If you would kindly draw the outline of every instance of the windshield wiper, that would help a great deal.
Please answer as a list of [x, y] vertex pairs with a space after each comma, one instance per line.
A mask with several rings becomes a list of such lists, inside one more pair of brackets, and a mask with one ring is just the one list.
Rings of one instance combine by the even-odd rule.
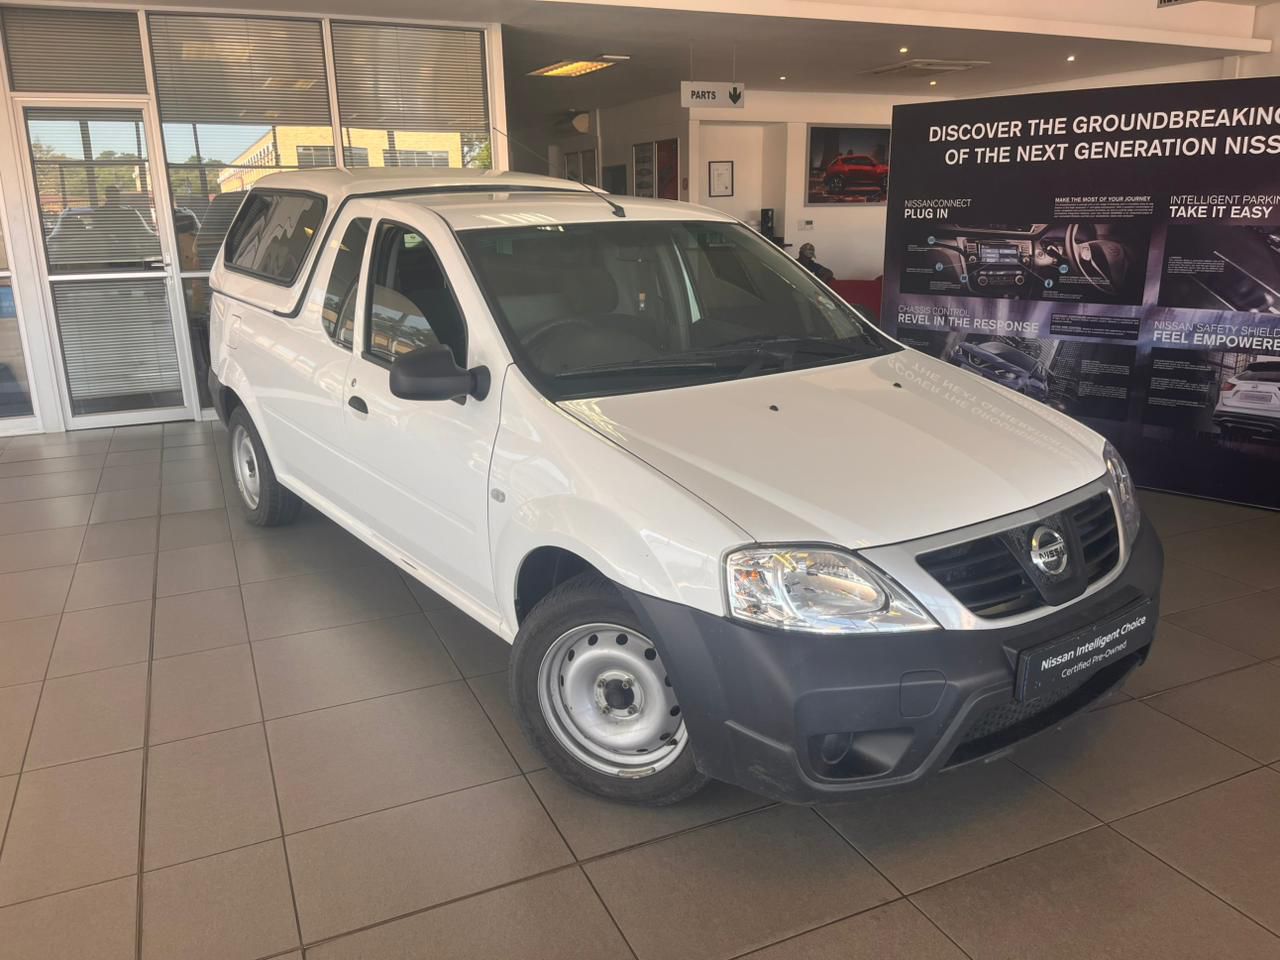
[[730, 353], [718, 347], [640, 360], [609, 363], [575, 369], [556, 374], [557, 380], [638, 371], [649, 373], [682, 373], [705, 370], [717, 370], [728, 366], [747, 365], [758, 356], [759, 350], [740, 346]]
[[752, 347], [759, 351], [787, 358], [800, 354], [825, 357], [853, 356], [857, 352], [850, 349], [850, 338], [836, 340], [809, 336], [775, 337], [767, 335], [758, 335], [727, 342], [711, 349], [737, 350], [746, 347]]
[[[680, 374], [694, 371], [721, 370], [726, 368], [759, 369], [763, 362], [777, 361], [785, 366], [800, 355], [829, 359], [860, 359], [873, 354], [854, 347], [850, 341], [864, 339], [857, 337], [833, 340], [816, 337], [777, 337], [758, 335], [671, 355], [626, 362], [609, 363], [567, 371], [556, 375], [557, 379], [583, 378], [606, 374], [640, 372], [655, 374]], [[878, 347], [872, 339], [866, 338], [868, 343]]]

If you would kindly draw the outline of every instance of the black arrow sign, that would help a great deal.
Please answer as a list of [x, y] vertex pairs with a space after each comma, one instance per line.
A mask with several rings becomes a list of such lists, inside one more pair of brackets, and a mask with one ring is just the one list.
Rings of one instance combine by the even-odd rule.
[[743, 96], [743, 91], [736, 86], [732, 86], [729, 92], [729, 98], [734, 105], [740, 102]]

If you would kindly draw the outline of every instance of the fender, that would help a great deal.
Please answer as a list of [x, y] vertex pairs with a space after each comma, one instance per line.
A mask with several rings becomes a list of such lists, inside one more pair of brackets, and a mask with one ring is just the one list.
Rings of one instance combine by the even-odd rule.
[[504, 634], [512, 638], [518, 628], [515, 601], [517, 579], [524, 560], [538, 547], [557, 546], [581, 556], [612, 580], [633, 591], [690, 606], [717, 616], [723, 615], [722, 555], [732, 546], [751, 541], [747, 533], [678, 484], [538, 395], [517, 369], [512, 369], [504, 383], [503, 415], [491, 463], [489, 525], [490, 548]]

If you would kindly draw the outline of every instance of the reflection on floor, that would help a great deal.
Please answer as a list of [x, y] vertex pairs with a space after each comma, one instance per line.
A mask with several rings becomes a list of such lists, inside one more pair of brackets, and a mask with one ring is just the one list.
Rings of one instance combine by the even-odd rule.
[[134, 958], [162, 959], [313, 958], [641, 958], [895, 958], [1278, 957], [1280, 940], [1280, 515], [1162, 495], [1144, 497], [1170, 555], [1158, 649], [1121, 695], [1003, 761], [958, 771], [920, 787], [820, 809], [774, 807], [726, 786], [673, 809], [648, 811], [605, 805], [574, 792], [542, 768], [514, 730], [504, 696], [505, 645], [312, 512], [293, 529], [250, 529], [224, 502], [223, 432], [205, 425], [183, 424], [0, 441], [0, 956]]

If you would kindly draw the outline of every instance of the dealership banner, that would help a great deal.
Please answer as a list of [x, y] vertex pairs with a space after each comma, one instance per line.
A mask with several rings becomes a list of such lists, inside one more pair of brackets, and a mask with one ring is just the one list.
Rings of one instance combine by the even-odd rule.
[[1083, 421], [1116, 443], [1142, 485], [1280, 509], [1280, 78], [1127, 87], [899, 106], [893, 113], [882, 324], [901, 341]]

